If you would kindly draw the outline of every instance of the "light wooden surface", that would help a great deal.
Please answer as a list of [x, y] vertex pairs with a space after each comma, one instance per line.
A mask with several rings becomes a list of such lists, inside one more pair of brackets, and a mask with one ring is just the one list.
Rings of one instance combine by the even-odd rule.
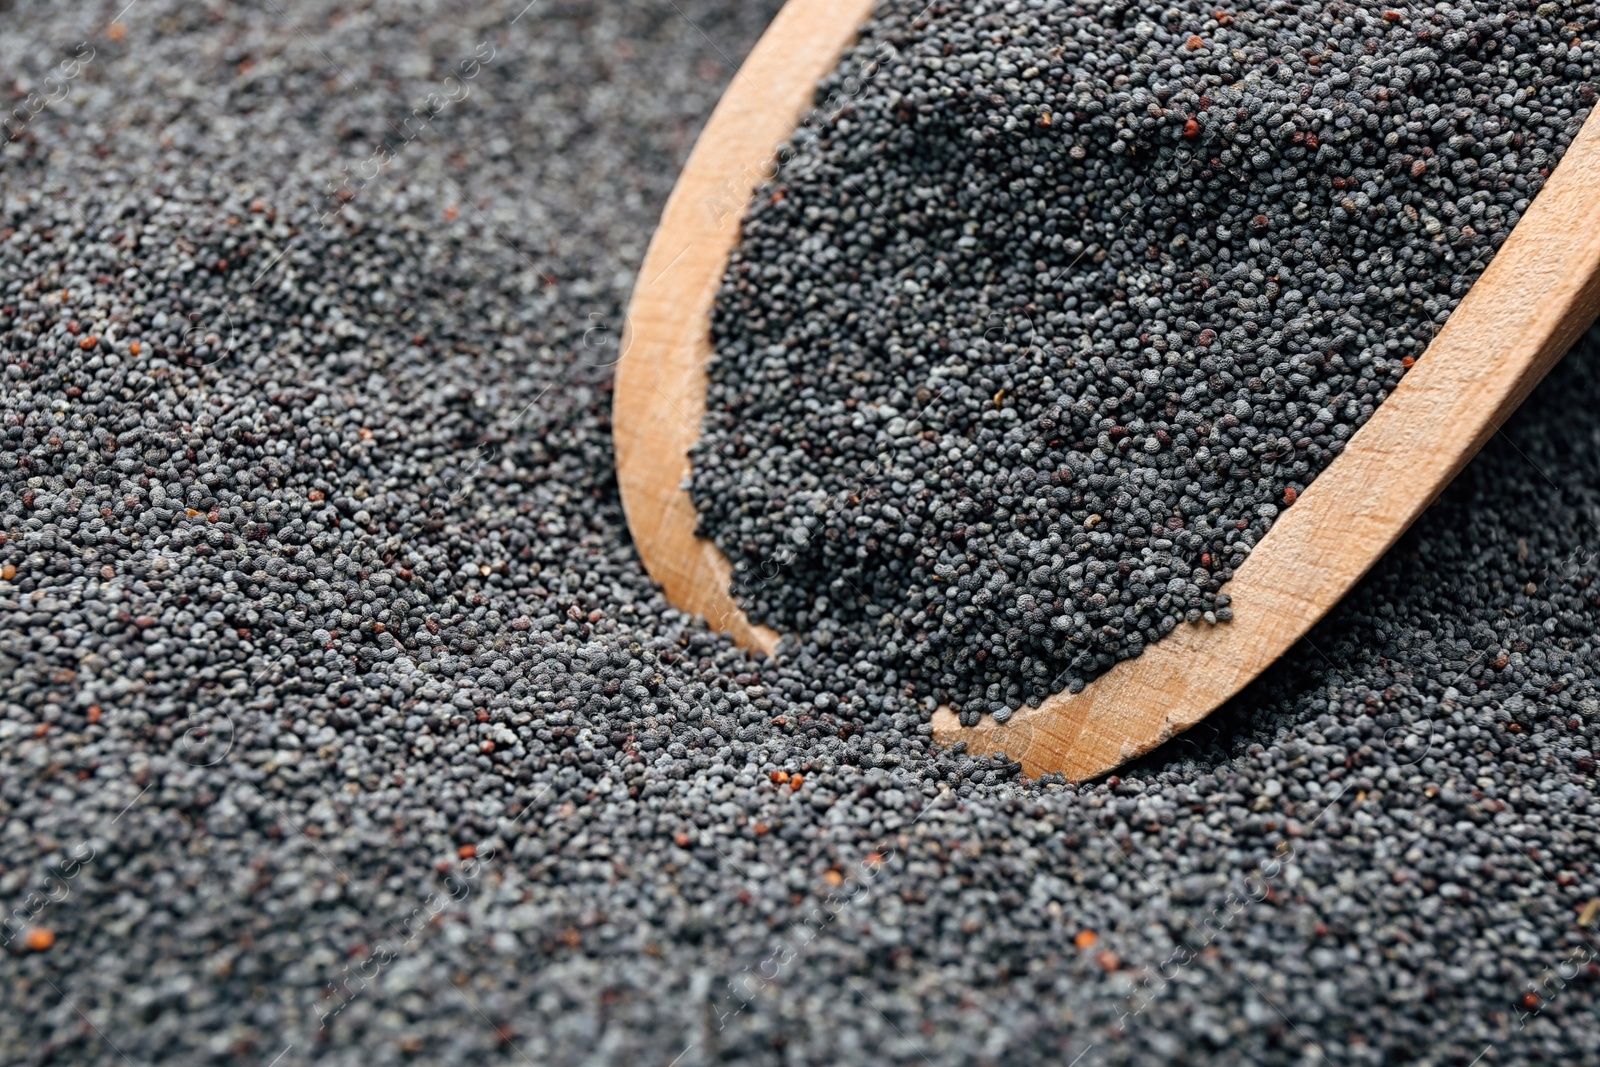
[[771, 654], [779, 635], [752, 623], [728, 593], [732, 566], [712, 542], [695, 538], [697, 515], [683, 481], [690, 475], [689, 450], [700, 435], [711, 350], [709, 323], [715, 296], [753, 189], [769, 173], [777, 150], [812, 105], [818, 81], [834, 68], [873, 8], [873, 0], [788, 0], [753, 50], [711, 116], [671, 194], [640, 271], [630, 306], [613, 398], [613, 431], [619, 487], [628, 524], [645, 566], [673, 604], [729, 634], [744, 648]]
[[[1227, 586], [1236, 621], [1215, 626], [1185, 625], [1073, 695], [1058, 694], [998, 725], [988, 717], [969, 730], [943, 707], [933, 717], [935, 739], [946, 746], [965, 741], [974, 753], [1006, 752], [1031, 776], [1058, 770], [1074, 781], [1101, 774], [1167, 740], [1210, 714], [1288, 650], [1349, 591], [1515, 410], [1600, 311], [1600, 116], [1594, 113], [1523, 219], [1416, 365], [1345, 450], [1281, 516]], [[631, 530], [647, 568], [678, 607], [694, 612], [747, 647], [771, 651], [776, 636], [746, 619], [727, 593], [730, 565], [713, 544], [694, 538], [695, 512], [681, 484], [703, 412], [711, 305], [743, 214], [744, 195], [720, 218], [705, 205], [729, 202], [728, 184], [743, 181], [746, 195], [811, 102], [816, 80], [830, 69], [872, 7], [866, 0], [789, 0], [721, 101], [673, 194], [634, 291], [629, 339], [617, 378], [614, 415], [619, 480]]]

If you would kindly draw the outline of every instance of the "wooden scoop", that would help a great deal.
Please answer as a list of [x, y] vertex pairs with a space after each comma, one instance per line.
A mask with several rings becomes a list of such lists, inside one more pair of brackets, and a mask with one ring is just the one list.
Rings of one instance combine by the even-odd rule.
[[[999, 724], [988, 718], [968, 729], [945, 707], [933, 716], [934, 739], [948, 746], [965, 740], [973, 752], [1006, 752], [1031, 776], [1058, 770], [1074, 781], [1104, 773], [1202, 720], [1283, 654], [1340, 600], [1450, 482], [1574, 342], [1600, 309], [1600, 112], [1596, 110], [1502, 248], [1413, 368], [1347, 447], [1277, 521], [1227, 585], [1236, 621], [1218, 625], [1184, 625], [1072, 695], [1059, 693]], [[712, 306], [751, 192], [770, 171], [776, 150], [813, 105], [816, 83], [836, 65], [873, 6], [872, 0], [788, 0], [720, 101], [676, 185], [638, 276], [615, 385], [614, 432], [619, 487], [630, 528], [645, 566], [672, 602], [750, 649], [771, 654], [778, 635], [750, 621], [728, 593], [732, 567], [713, 543], [696, 538], [697, 515], [685, 485], [704, 410]]]

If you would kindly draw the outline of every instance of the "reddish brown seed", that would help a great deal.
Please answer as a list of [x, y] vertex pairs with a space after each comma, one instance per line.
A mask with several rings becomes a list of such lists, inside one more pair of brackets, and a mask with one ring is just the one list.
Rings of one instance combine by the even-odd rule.
[[1298, 491], [1292, 486], [1285, 488], [1283, 500], [1286, 506], [1294, 504], [1298, 496]]
[[26, 946], [31, 950], [37, 952], [45, 951], [52, 947], [55, 941], [55, 934], [48, 929], [35, 927], [29, 930], [25, 939]]
[[1074, 944], [1081, 950], [1087, 949], [1095, 944], [1097, 940], [1097, 935], [1094, 931], [1085, 929], [1079, 932], [1074, 939]]
[[1186, 47], [1191, 51], [1200, 49], [1204, 46], [1204, 42], [1202, 38], [1196, 35], [1191, 35], [1186, 42]]
[[1197, 120], [1193, 118], [1189, 118], [1184, 124], [1183, 133], [1184, 138], [1192, 140], [1200, 136], [1201, 128]]

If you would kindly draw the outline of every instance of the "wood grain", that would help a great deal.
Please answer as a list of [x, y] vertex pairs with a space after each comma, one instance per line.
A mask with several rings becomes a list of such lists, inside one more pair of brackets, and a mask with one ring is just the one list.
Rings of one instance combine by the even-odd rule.
[[[1282, 515], [1224, 589], [1233, 599], [1234, 623], [1182, 627], [1073, 695], [1058, 694], [1000, 724], [988, 718], [967, 729], [944, 707], [933, 715], [935, 740], [1019, 759], [1027, 776], [1058, 771], [1075, 780], [1099, 775], [1169, 739], [1213, 712], [1288, 650], [1341, 599], [1452, 480], [1573, 343], [1600, 310], [1600, 114], [1593, 113], [1532, 206], [1417, 364], [1342, 453]], [[727, 594], [730, 565], [713, 544], [694, 538], [694, 507], [680, 484], [688, 472], [687, 450], [698, 437], [710, 353], [709, 314], [722, 271], [737, 237], [743, 197], [730, 218], [711, 220], [704, 203], [723, 201], [730, 176], [748, 175], [747, 193], [811, 101], [816, 80], [831, 67], [872, 5], [864, 1], [789, 0], [714, 113], [664, 214], [633, 299], [630, 341], [619, 369], [615, 401], [618, 472], [629, 522], [644, 563], [671, 600], [747, 646], [771, 652], [776, 634], [751, 624]]]
[[642, 265], [629, 310], [614, 392], [613, 431], [619, 487], [628, 524], [647, 570], [678, 609], [703, 617], [713, 629], [730, 633], [739, 646], [771, 655], [779, 637], [770, 629], [752, 624], [728, 592], [732, 566], [712, 542], [695, 537], [697, 514], [684, 484], [691, 471], [688, 452], [700, 435], [711, 350], [709, 323], [716, 292], [754, 187], [769, 173], [777, 151], [812, 105], [818, 81], [833, 69], [873, 7], [873, 0], [788, 0], [752, 51], [706, 125], [670, 197]]

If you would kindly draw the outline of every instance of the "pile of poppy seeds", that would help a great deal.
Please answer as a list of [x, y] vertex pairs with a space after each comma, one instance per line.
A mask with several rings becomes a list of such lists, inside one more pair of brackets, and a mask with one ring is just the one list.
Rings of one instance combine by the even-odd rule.
[[826, 107], [785, 151], [783, 169], [758, 192], [719, 297], [705, 434], [694, 454], [694, 496], [704, 527], [735, 563], [735, 590], [755, 618], [788, 633], [849, 629], [969, 725], [1083, 684], [1181, 625], [1232, 618], [1223, 587], [1284, 509], [1333, 460], [1422, 352], [1527, 208], [1594, 102], [1595, 44], [1581, 39], [1597, 6], [1496, 3], [1452, 4], [1431, 12], [1364, 3], [1259, 3], [1223, 12], [1207, 0], [1158, 8], [1057, 3], [885, 6], [852, 57], [819, 93]]
[[[0, 13], [0, 66], [43, 100], [0, 154], [0, 1063], [25, 1065], [572, 1064], [1600, 1064], [1600, 806], [1596, 800], [1600, 336], [1585, 341], [1358, 589], [1280, 664], [1216, 716], [1111, 778], [1026, 781], [1003, 754], [936, 750], [899, 629], [801, 628], [776, 661], [753, 660], [665, 603], [640, 566], [617, 501], [608, 417], [617, 328], [649, 236], [695, 134], [774, 8], [731, 3], [346, 6], [140, 1], [109, 28], [83, 5], [15, 3]], [[1395, 178], [1395, 198], [1433, 195], [1442, 242], [1399, 241], [1428, 285], [1486, 255], [1488, 234], [1501, 234], [1581, 113], [1552, 110], [1598, 29], [1554, 5], [1491, 25], [1412, 7], [1382, 29], [1379, 52], [1448, 82], [1457, 64], [1533, 87], [1509, 113], [1525, 142], [1471, 156], [1526, 189], [1477, 213]], [[1350, 399], [1388, 388], [1393, 367], [1351, 363], [1376, 337], [1301, 373], [1329, 386], [1328, 452]], [[1119, 316], [1089, 253], [1067, 275], [1092, 348]], [[995, 281], [991, 307], [1008, 330], [1066, 311]], [[1224, 30], [1205, 13], [1158, 50], [1164, 63], [1195, 64]], [[1266, 460], [1264, 427], [1238, 464], [1280, 494], [1301, 454]], [[930, 77], [925, 59], [867, 78], [856, 107]], [[1354, 23], [1315, 46], [1336, 67], [1367, 32]], [[1031, 31], [1047, 13], [1014, 5], [980, 25]], [[1284, 8], [1300, 28], [1360, 15], [1337, 6]], [[981, 393], [1003, 355], [983, 351], [956, 384]], [[1259, 302], [1219, 252], [1211, 287]], [[814, 255], [844, 269], [871, 256], [834, 256], [820, 206]], [[843, 111], [818, 126], [824, 151], [861, 119]], [[1440, 140], [1420, 182], [1469, 155]], [[1250, 346], [1204, 347], [1226, 372]], [[1421, 340], [1381, 333], [1385, 362]], [[1074, 65], [1111, 61], [1112, 49], [1084, 43]], [[906, 96], [905, 137], [933, 98]], [[1073, 112], [1072, 144], [1104, 144]], [[964, 73], [997, 95], [1011, 74]], [[1248, 325], [1236, 301], [1207, 322]], [[1194, 352], [1173, 320], [1166, 354]], [[1088, 494], [1089, 470], [1054, 489]], [[1178, 121], [1150, 114], [1149, 142]]]

